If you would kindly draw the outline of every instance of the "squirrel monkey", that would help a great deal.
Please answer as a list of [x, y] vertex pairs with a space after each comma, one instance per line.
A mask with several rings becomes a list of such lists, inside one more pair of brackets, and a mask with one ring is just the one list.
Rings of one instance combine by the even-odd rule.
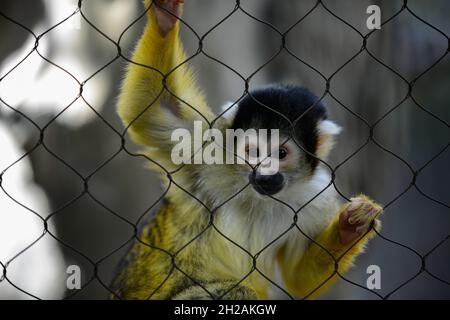
[[[383, 209], [363, 194], [353, 198], [348, 203], [340, 204], [329, 173], [317, 158], [326, 159], [340, 130], [339, 126], [327, 119], [326, 109], [311, 92], [304, 88], [286, 85], [271, 85], [252, 91], [215, 122], [216, 116], [209, 108], [186, 61], [186, 56], [179, 36], [183, 0], [145, 0], [148, 22], [135, 50], [120, 93], [118, 112], [134, 142], [146, 146], [145, 153], [153, 161], [153, 168], [159, 173], [167, 189], [163, 203], [152, 220], [140, 230], [138, 237], [119, 267], [120, 271], [113, 283], [114, 298], [129, 299], [268, 299], [275, 288], [270, 279], [282, 278], [280, 285], [293, 296], [313, 298], [321, 294], [352, 265], [355, 258], [380, 227], [378, 216]], [[227, 129], [279, 129], [281, 140], [292, 135], [304, 147], [300, 149], [292, 138], [278, 145], [274, 156], [280, 160], [277, 174], [265, 175], [247, 165], [189, 164], [178, 166], [171, 161], [171, 151], [175, 144], [171, 137], [172, 131], [180, 127], [192, 130], [192, 121], [202, 121], [204, 128], [208, 128], [210, 123], [223, 132]], [[245, 145], [245, 149], [248, 153], [255, 146]], [[302, 208], [296, 216], [293, 210]]]

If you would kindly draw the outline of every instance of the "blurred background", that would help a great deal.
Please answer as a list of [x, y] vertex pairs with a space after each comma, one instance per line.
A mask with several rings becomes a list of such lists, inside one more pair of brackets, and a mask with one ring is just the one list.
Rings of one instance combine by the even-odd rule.
[[[406, 9], [369, 37], [366, 50], [352, 59], [362, 48], [362, 35], [368, 34], [366, 8], [373, 4], [380, 6], [383, 22], [402, 9], [403, 1], [327, 0], [315, 7], [316, 1], [241, 0], [241, 8], [218, 25], [235, 7], [235, 1], [188, 0], [185, 6], [184, 20], [200, 36], [213, 29], [204, 40], [204, 53], [223, 62], [225, 67], [200, 52], [192, 61], [211, 106], [217, 110], [227, 101], [236, 101], [244, 92], [244, 78], [251, 76], [250, 87], [272, 82], [292, 83], [307, 86], [320, 97], [326, 92], [326, 78], [331, 77], [330, 92], [323, 96], [332, 118], [344, 128], [330, 164], [336, 168], [336, 186], [347, 198], [363, 191], [386, 206], [381, 236], [371, 241], [369, 250], [357, 260], [357, 265], [344, 277], [365, 288], [368, 265], [379, 265], [381, 270], [381, 288], [376, 293], [395, 299], [450, 299], [450, 241], [444, 241], [450, 234], [449, 186], [450, 140], [450, 66], [448, 45], [450, 1], [410, 0]], [[34, 296], [45, 299], [105, 299], [116, 266], [133, 234], [132, 224], [163, 194], [158, 180], [145, 168], [145, 159], [131, 156], [120, 149], [122, 126], [114, 109], [126, 61], [117, 55], [116, 43], [120, 40], [122, 55], [129, 57], [145, 23], [141, 1], [117, 0], [86, 0], [82, 2], [82, 17], [75, 0], [3, 0], [0, 5], [0, 170], [0, 271], [6, 267], [7, 279], [0, 277], [0, 298], [27, 299]], [[341, 279], [323, 298], [328, 299], [379, 299], [374, 293]], [[74, 264], [81, 266], [83, 290], [66, 290], [67, 267]], [[198, 40], [190, 29], [182, 26], [182, 36], [189, 55], [196, 54]], [[291, 27], [286, 37], [286, 50], [279, 51], [282, 39], [273, 27], [283, 32]], [[366, 144], [371, 130], [361, 119], [376, 125], [373, 130], [374, 140]], [[414, 81], [412, 97], [408, 97], [408, 86], [404, 79]], [[421, 272], [421, 255], [426, 255], [426, 272]], [[89, 194], [85, 193], [82, 177], [88, 177]], [[51, 214], [48, 224], [49, 233], [45, 232], [43, 220]], [[39, 144], [40, 132], [37, 126], [44, 130], [43, 145]], [[412, 186], [413, 171], [418, 171], [416, 186]], [[80, 83], [84, 83], [83, 99], [79, 98]], [[352, 28], [332, 15], [329, 11], [349, 23]], [[29, 30], [40, 36], [38, 43]], [[129, 150], [137, 149], [127, 141]], [[433, 26], [420, 21], [415, 14]]]

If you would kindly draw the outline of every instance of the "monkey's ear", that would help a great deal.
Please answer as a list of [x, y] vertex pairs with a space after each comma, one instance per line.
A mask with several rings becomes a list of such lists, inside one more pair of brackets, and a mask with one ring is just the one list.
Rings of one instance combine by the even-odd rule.
[[229, 101], [222, 106], [222, 112], [226, 112], [221, 116], [231, 125], [234, 119], [238, 109], [238, 103]]
[[331, 151], [335, 143], [335, 136], [342, 131], [341, 127], [335, 123], [329, 120], [323, 120], [317, 123], [317, 140], [318, 138], [317, 145], [316, 156], [323, 160], [327, 159], [327, 158]]

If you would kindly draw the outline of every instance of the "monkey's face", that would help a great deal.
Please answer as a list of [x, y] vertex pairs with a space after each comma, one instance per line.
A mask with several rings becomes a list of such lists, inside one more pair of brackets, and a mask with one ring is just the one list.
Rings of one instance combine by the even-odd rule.
[[275, 139], [271, 135], [271, 139], [258, 139], [258, 144], [251, 141], [246, 141], [237, 145], [237, 151], [242, 150], [245, 157], [246, 164], [241, 166], [240, 170], [243, 177], [248, 177], [248, 181], [252, 187], [254, 191], [260, 195], [270, 196], [275, 195], [288, 188], [291, 184], [306, 179], [312, 172], [312, 168], [308, 163], [306, 153], [291, 139], [285, 135], [281, 135]]
[[301, 192], [302, 186], [310, 181], [321, 161], [326, 159], [331, 150], [335, 136], [341, 129], [327, 118], [326, 110], [317, 97], [304, 88], [299, 87], [275, 85], [256, 90], [239, 102], [231, 127], [234, 131], [240, 129], [244, 130], [254, 129], [258, 133], [262, 130], [266, 130], [268, 134], [266, 136], [258, 134], [258, 139], [243, 139], [236, 146], [237, 155], [244, 154], [246, 163], [235, 169], [241, 177], [245, 178], [251, 185], [254, 193], [260, 196], [282, 196], [284, 192], [292, 197], [293, 192]]

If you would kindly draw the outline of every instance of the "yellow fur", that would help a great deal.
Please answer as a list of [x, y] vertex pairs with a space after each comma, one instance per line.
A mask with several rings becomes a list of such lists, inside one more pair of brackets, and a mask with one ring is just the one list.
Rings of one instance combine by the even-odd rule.
[[[129, 252], [114, 283], [116, 296], [126, 299], [203, 299], [211, 296], [232, 299], [267, 299], [270, 283], [255, 270], [243, 282], [239, 281], [250, 273], [253, 263], [250, 256], [221, 235], [210, 223], [220, 211], [212, 214], [183, 190], [172, 184], [166, 196], [164, 204], [159, 208], [154, 219], [141, 230], [139, 237]], [[214, 118], [195, 82], [193, 74], [186, 63], [186, 56], [179, 38], [179, 21], [164, 38], [158, 29], [154, 8], [148, 10], [148, 23], [132, 57], [133, 63], [129, 63], [118, 104], [118, 111], [134, 142], [147, 146], [146, 154], [170, 171], [176, 168], [170, 159], [171, 142], [169, 131], [177, 126], [177, 118], [185, 121], [204, 120], [205, 125]], [[372, 230], [356, 243], [343, 246], [339, 240], [338, 217], [348, 205], [344, 205], [329, 225], [314, 240], [329, 251], [329, 253], [312, 242], [302, 255], [287, 255], [286, 245], [277, 247], [277, 255], [287, 289], [294, 295], [304, 297], [330, 277], [329, 281], [311, 296], [317, 296], [339, 277], [333, 274], [335, 262], [330, 254], [339, 259], [339, 272], [344, 272], [350, 267], [355, 256], [362, 251], [365, 242], [375, 234]], [[185, 167], [182, 173], [173, 175], [173, 181], [187, 189], [196, 190], [195, 165]], [[215, 206], [214, 199], [203, 199], [207, 205]], [[160, 171], [166, 186], [169, 182], [164, 172]], [[245, 239], [248, 235], [242, 233], [236, 241]], [[267, 268], [269, 278], [273, 275], [273, 268]], [[206, 119], [193, 110], [189, 105], [199, 111]], [[231, 177], [234, 171], [232, 166], [228, 170]], [[363, 198], [368, 204], [375, 205], [369, 199]], [[165, 89], [162, 80], [167, 74]], [[220, 177], [214, 188], [220, 186]]]
[[[287, 288], [297, 296], [310, 299], [318, 296], [324, 292], [345, 272], [353, 265], [354, 258], [360, 253], [363, 252], [366, 242], [376, 234], [372, 228], [359, 239], [346, 245], [342, 244], [339, 238], [338, 226], [340, 214], [350, 205], [345, 203], [340, 209], [328, 227], [319, 234], [303, 255], [292, 262], [292, 257], [283, 257], [283, 251], [280, 252], [280, 260], [285, 264], [283, 270], [283, 277], [287, 283]], [[376, 207], [378, 214], [383, 209], [365, 196], [361, 195], [356, 199], [360, 199], [369, 205]], [[374, 220], [374, 229], [379, 231], [381, 224], [378, 220]], [[369, 224], [375, 217], [360, 217], [367, 220]]]
[[[156, 148], [150, 151], [149, 155], [165, 167], [170, 169], [173, 165], [168, 156], [171, 144], [162, 145], [158, 140], [167, 138], [158, 136], [158, 131], [152, 129], [153, 127], [167, 124], [166, 113], [161, 110], [161, 103], [170, 102], [177, 104], [180, 117], [190, 121], [201, 120], [206, 123], [205, 118], [209, 121], [213, 120], [214, 116], [208, 107], [203, 96], [195, 83], [194, 75], [186, 63], [187, 58], [179, 38], [179, 22], [177, 22], [173, 30], [165, 37], [160, 36], [153, 8], [148, 11], [148, 23], [141, 38], [136, 47], [130, 63], [128, 67], [119, 98], [118, 107], [118, 112], [126, 127], [130, 126], [128, 131], [133, 140], [137, 143]], [[166, 77], [166, 87], [164, 87], [164, 77]]]

